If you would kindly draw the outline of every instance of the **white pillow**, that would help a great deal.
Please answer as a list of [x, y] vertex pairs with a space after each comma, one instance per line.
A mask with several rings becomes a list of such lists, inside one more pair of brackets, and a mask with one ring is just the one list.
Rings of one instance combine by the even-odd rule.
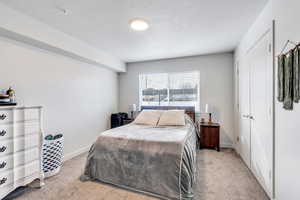
[[137, 117], [134, 121], [134, 124], [148, 125], [152, 126], [156, 126], [162, 113], [162, 111], [158, 110], [143, 110]]
[[158, 126], [184, 126], [185, 124], [185, 119], [184, 114], [185, 116], [185, 111], [183, 110], [167, 110], [169, 111], [164, 111], [161, 116], [158, 123]]

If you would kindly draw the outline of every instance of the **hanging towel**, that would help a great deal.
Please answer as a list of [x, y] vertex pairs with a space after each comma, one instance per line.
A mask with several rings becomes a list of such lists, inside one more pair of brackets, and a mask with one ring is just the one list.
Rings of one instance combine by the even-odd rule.
[[294, 102], [298, 103], [300, 99], [300, 84], [299, 80], [300, 70], [300, 61], [299, 63], [300, 55], [300, 50], [299, 46], [297, 46], [294, 51], [293, 60], [294, 58], [293, 69], [293, 94]]
[[284, 98], [283, 107], [287, 110], [292, 110], [293, 108], [293, 51], [289, 51], [286, 55], [284, 67], [284, 72], [285, 78], [284, 83]]
[[277, 84], [278, 92], [278, 96], [277, 98], [279, 102], [283, 102], [284, 100], [284, 71], [285, 55], [282, 55], [278, 57], [278, 75], [277, 73], [278, 79], [278, 86]]

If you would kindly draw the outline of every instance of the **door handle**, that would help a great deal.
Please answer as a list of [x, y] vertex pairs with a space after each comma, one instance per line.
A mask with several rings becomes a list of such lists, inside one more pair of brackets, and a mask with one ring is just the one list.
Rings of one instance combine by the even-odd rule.
[[242, 115], [243, 118], [247, 118], [253, 120], [254, 120], [254, 117], [250, 115]]

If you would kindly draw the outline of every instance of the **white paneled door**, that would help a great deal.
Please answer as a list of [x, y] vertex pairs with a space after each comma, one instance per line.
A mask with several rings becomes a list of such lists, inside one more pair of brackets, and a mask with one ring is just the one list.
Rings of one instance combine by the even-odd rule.
[[247, 53], [241, 62], [239, 79], [240, 79], [239, 91], [240, 95], [240, 143], [240, 155], [251, 170], [270, 197], [272, 196], [273, 190], [273, 115], [273, 52], [272, 47], [273, 33], [271, 29], [270, 29], [257, 41]]
[[251, 129], [250, 122], [249, 114], [250, 112], [250, 79], [249, 66], [247, 61], [245, 60], [241, 60], [239, 70], [239, 77], [240, 75], [239, 82], [239, 86], [240, 90], [239, 92], [240, 98], [239, 103], [240, 101], [240, 113], [239, 111], [240, 116], [239, 123], [240, 121], [239, 130], [240, 135], [239, 138], [239, 146], [240, 154], [244, 161], [250, 169], [251, 165], [251, 136], [250, 127]]
[[272, 183], [273, 151], [273, 82], [272, 45], [272, 33], [269, 31], [264, 35], [249, 53], [250, 75], [250, 103], [251, 137], [251, 169], [259, 181], [269, 194], [272, 190]]

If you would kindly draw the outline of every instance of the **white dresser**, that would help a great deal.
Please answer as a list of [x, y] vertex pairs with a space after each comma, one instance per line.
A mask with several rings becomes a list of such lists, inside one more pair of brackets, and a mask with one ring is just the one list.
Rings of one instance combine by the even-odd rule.
[[30, 183], [36, 179], [40, 179], [40, 186], [43, 185], [42, 159], [41, 149], [43, 136], [42, 131], [42, 107], [0, 107], [0, 199], [1, 199], [18, 187], [26, 185]]

